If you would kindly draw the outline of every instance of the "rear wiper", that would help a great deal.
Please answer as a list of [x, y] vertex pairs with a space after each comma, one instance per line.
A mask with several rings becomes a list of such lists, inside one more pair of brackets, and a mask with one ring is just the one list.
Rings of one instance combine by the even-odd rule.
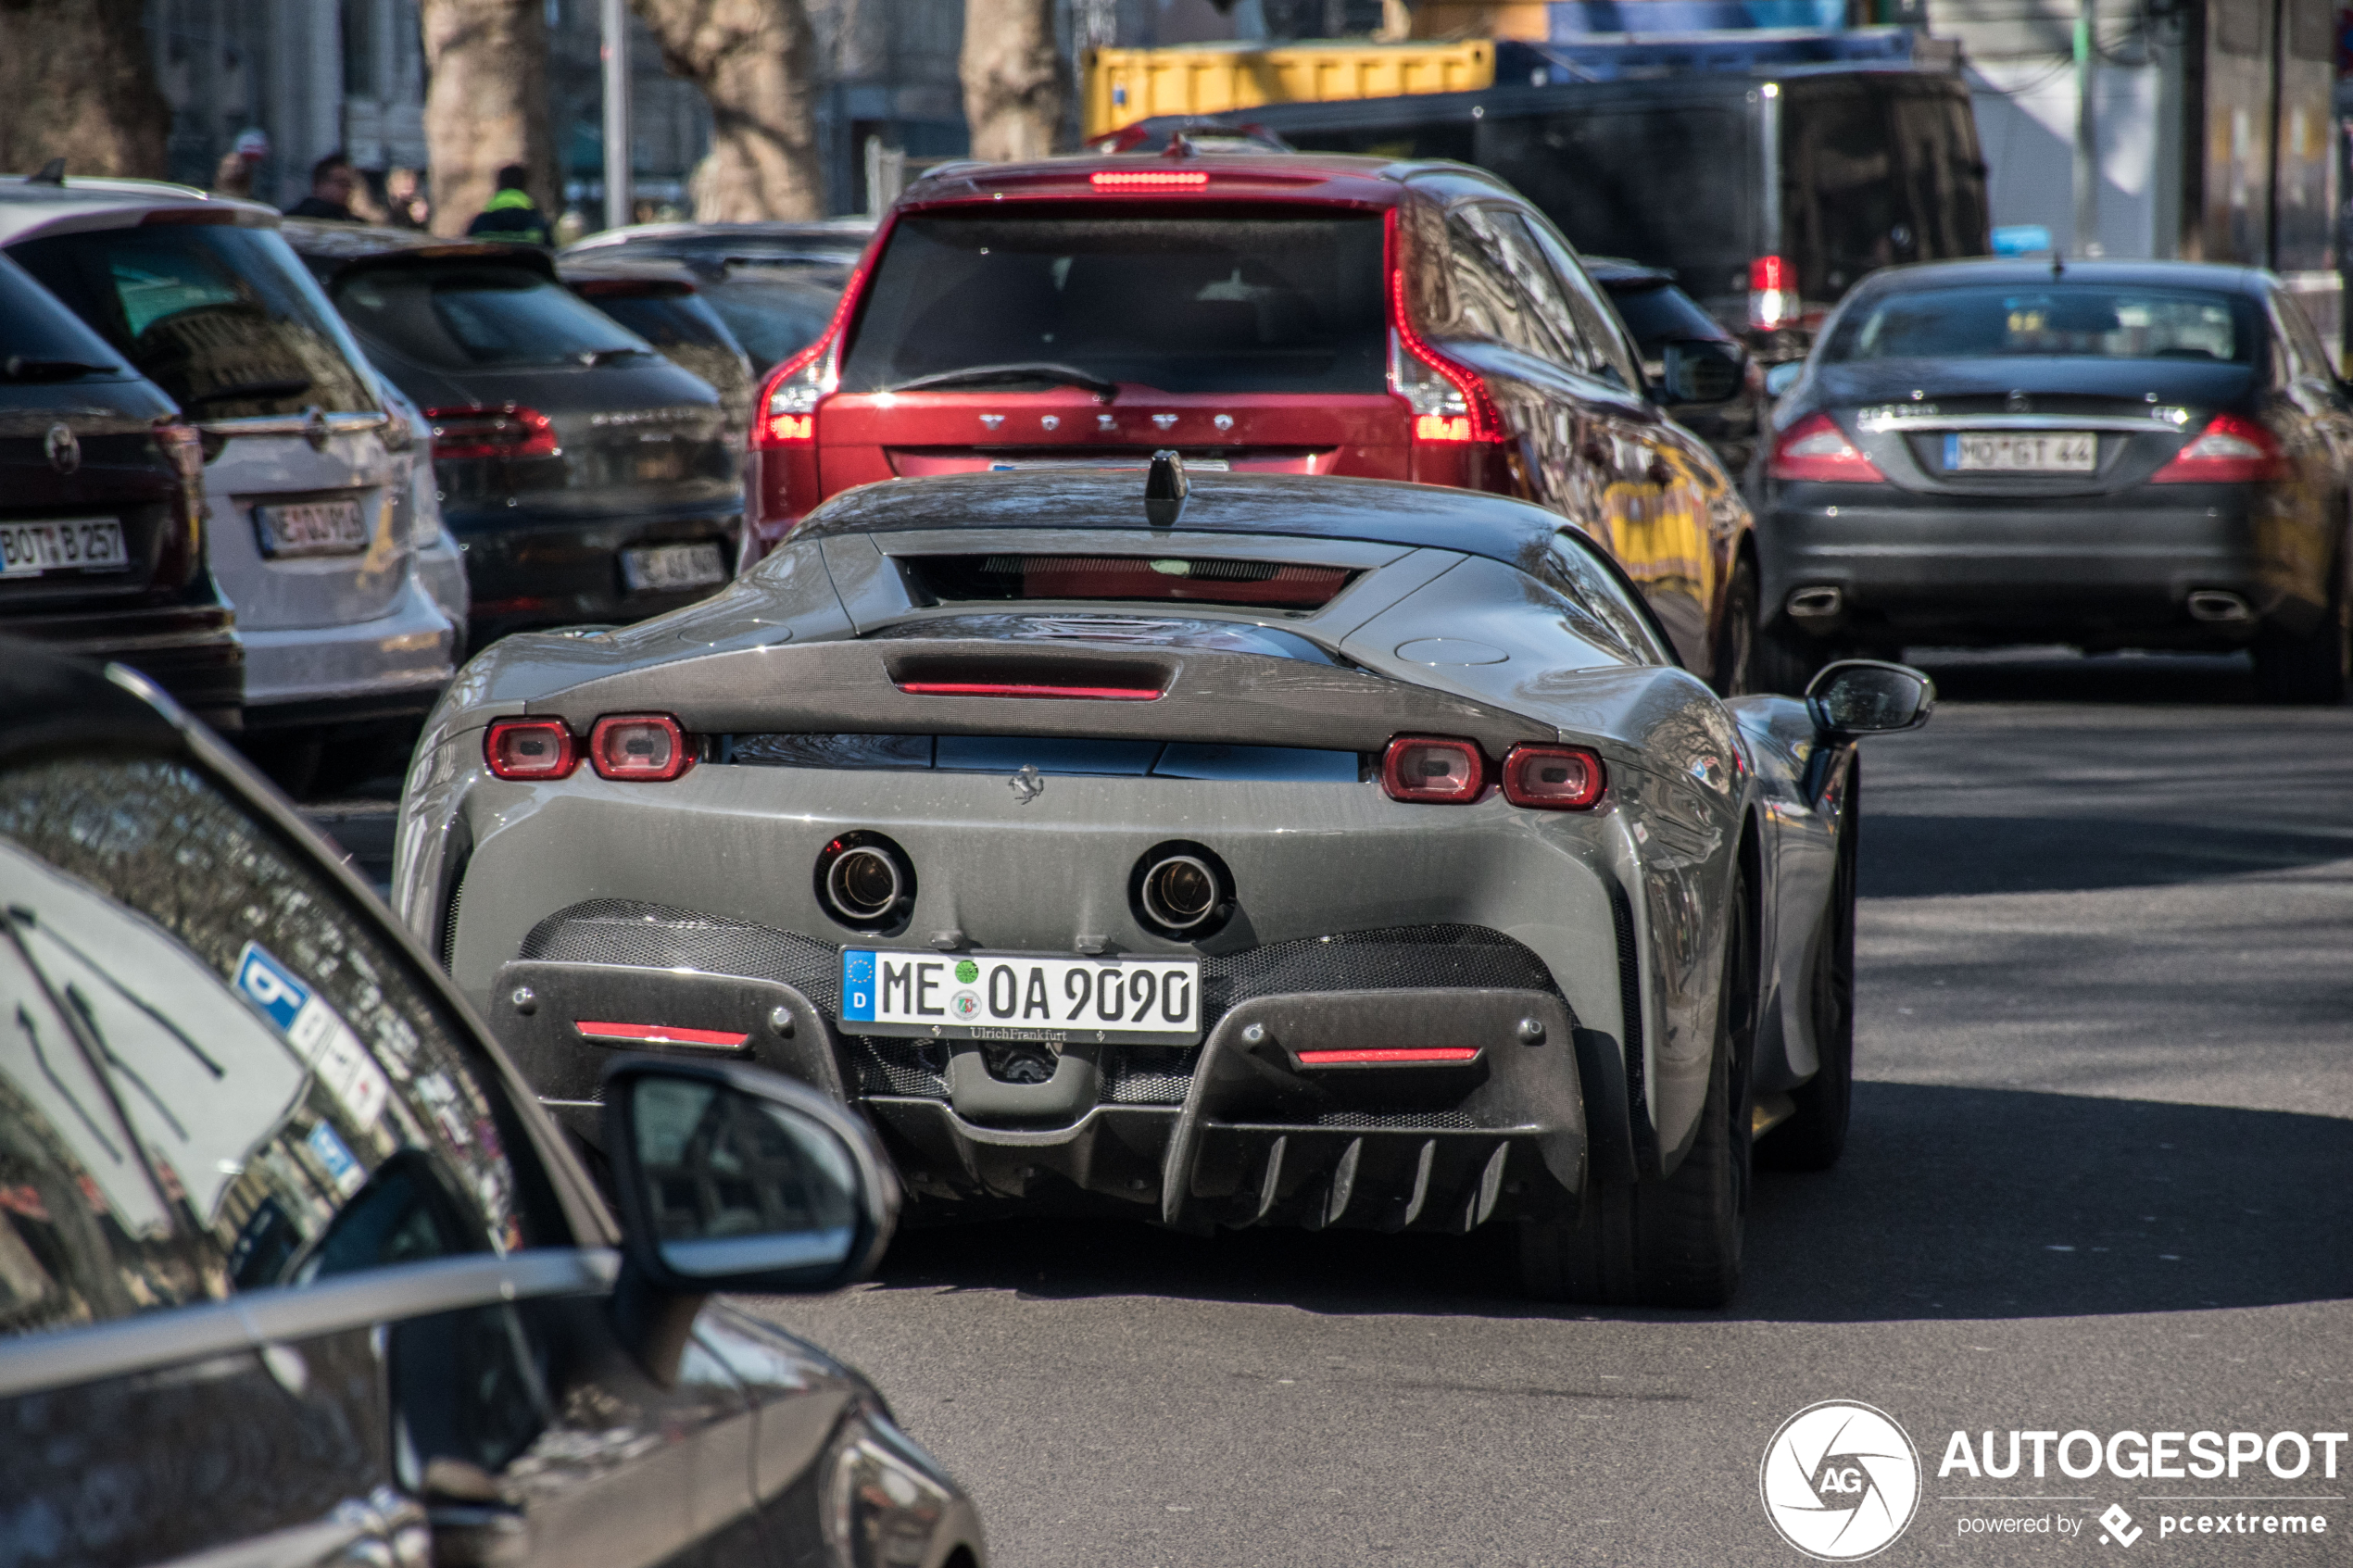
[[1059, 383], [1076, 386], [1093, 393], [1101, 403], [1114, 400], [1119, 390], [1119, 384], [1063, 363], [1047, 361], [1024, 361], [975, 367], [921, 376], [884, 389], [892, 393], [1020, 379], [1047, 380]]
[[310, 389], [314, 383], [310, 377], [298, 377], [241, 383], [185, 398], [184, 402], [193, 404], [247, 399], [258, 399], [292, 396]]
[[593, 367], [604, 365], [619, 358], [652, 355], [654, 351], [647, 348], [626, 347], [616, 347], [585, 352], [577, 357], [584, 365]]
[[10, 355], [0, 365], [0, 371], [9, 381], [44, 381], [71, 379], [85, 375], [115, 372], [120, 367], [58, 359], [40, 359]]

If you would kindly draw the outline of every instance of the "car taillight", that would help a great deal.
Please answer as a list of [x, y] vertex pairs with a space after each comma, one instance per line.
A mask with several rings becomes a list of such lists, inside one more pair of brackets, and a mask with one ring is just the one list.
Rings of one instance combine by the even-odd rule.
[[1502, 766], [1501, 787], [1505, 799], [1516, 806], [1542, 809], [1571, 810], [1590, 809], [1599, 802], [1605, 787], [1606, 774], [1599, 756], [1580, 748], [1519, 744], [1507, 754]]
[[2285, 476], [2289, 466], [2274, 434], [2259, 424], [2237, 415], [2223, 412], [2211, 420], [2203, 431], [2155, 473], [2150, 483], [2235, 483], [2266, 482]]
[[204, 466], [202, 437], [198, 431], [191, 426], [160, 420], [153, 426], [153, 437], [157, 445], [182, 479], [200, 479]]
[[829, 340], [823, 338], [779, 366], [766, 386], [761, 417], [753, 431], [754, 445], [764, 447], [814, 443], [816, 409], [821, 399], [834, 390], [836, 381]]
[[1096, 188], [1170, 190], [1175, 189], [1200, 189], [1209, 185], [1210, 176], [1204, 171], [1099, 171], [1090, 175], [1090, 184]]
[[549, 458], [560, 456], [561, 450], [550, 418], [533, 408], [510, 404], [497, 406], [475, 405], [432, 408], [423, 411], [432, 428], [434, 458], [437, 460]]
[[485, 761], [494, 776], [502, 779], [526, 781], [561, 779], [570, 775], [580, 759], [573, 734], [560, 720], [502, 720], [492, 722], [484, 741]]
[[675, 718], [661, 714], [606, 715], [596, 721], [588, 741], [589, 760], [599, 776], [615, 781], [671, 781], [682, 775], [694, 762], [684, 732]]
[[1749, 320], [1752, 326], [1763, 330], [1774, 330], [1788, 323], [1799, 315], [1799, 304], [1793, 271], [1785, 258], [1778, 255], [1755, 257], [1750, 264]]
[[1447, 358], [1417, 332], [1407, 320], [1402, 272], [1391, 271], [1390, 389], [1406, 402], [1414, 416], [1414, 439], [1436, 442], [1491, 442], [1502, 439], [1502, 421], [1484, 383], [1476, 372]]
[[1429, 737], [1397, 737], [1389, 744], [1383, 759], [1382, 782], [1389, 797], [1402, 802], [1454, 804], [1474, 801], [1483, 794], [1486, 784], [1485, 756], [1475, 743], [1458, 739]]
[[1778, 437], [1768, 465], [1768, 476], [1778, 480], [1885, 483], [1884, 474], [1858, 449], [1829, 414], [1818, 412], [1806, 416]]

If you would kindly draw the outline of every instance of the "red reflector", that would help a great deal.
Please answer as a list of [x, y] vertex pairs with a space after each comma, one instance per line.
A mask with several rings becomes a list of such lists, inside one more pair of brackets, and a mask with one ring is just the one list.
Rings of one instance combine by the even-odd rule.
[[502, 720], [492, 722], [484, 740], [485, 763], [496, 777], [511, 780], [561, 779], [572, 773], [579, 759], [574, 738], [565, 724], [560, 720]]
[[1778, 438], [1768, 464], [1768, 476], [1777, 480], [1808, 482], [1885, 483], [1883, 473], [1851, 441], [1841, 427], [1827, 413], [1816, 412], [1803, 419]]
[[1504, 759], [1501, 784], [1505, 798], [1516, 806], [1544, 809], [1586, 809], [1599, 802], [1605, 785], [1605, 773], [1599, 757], [1579, 748], [1523, 745], [1515, 746]]
[[1090, 175], [1090, 184], [1100, 188], [1198, 188], [1208, 185], [1209, 174], [1201, 171], [1100, 171]]
[[605, 1022], [575, 1021], [575, 1027], [584, 1038], [596, 1042], [651, 1045], [677, 1045], [726, 1049], [740, 1048], [748, 1039], [748, 1034], [670, 1026]]
[[1305, 1051], [1298, 1053], [1298, 1060], [1302, 1066], [1371, 1065], [1442, 1063], [1465, 1063], [1475, 1060], [1479, 1053], [1477, 1047], [1403, 1047], [1399, 1048], [1371, 1048]]
[[1475, 743], [1451, 738], [1397, 737], [1388, 745], [1383, 762], [1383, 788], [1393, 800], [1419, 803], [1466, 803], [1478, 799], [1485, 790], [1485, 756]]
[[608, 715], [598, 720], [589, 736], [588, 754], [597, 773], [609, 780], [661, 782], [677, 779], [694, 761], [677, 720], [662, 714]]
[[432, 427], [434, 458], [443, 459], [547, 458], [561, 455], [552, 422], [545, 414], [531, 408], [510, 404], [499, 406], [471, 405], [431, 408], [423, 411]]
[[1126, 701], [1151, 701], [1164, 694], [1157, 688], [1054, 685], [1000, 683], [906, 682], [899, 687], [907, 694], [969, 696], [1054, 698]]
[[2233, 413], [2220, 414], [2152, 476], [2151, 483], [2259, 483], [2285, 477], [2290, 470], [2275, 437], [2266, 427]]

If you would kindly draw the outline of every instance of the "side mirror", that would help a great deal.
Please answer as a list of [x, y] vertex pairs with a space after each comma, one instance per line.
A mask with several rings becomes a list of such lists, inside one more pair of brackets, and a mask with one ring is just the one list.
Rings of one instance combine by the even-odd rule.
[[1805, 362], [1801, 360], [1790, 360], [1777, 363], [1768, 368], [1765, 374], [1765, 389], [1768, 395], [1777, 398], [1787, 393], [1803, 373]]
[[691, 1298], [720, 1291], [823, 1292], [855, 1282], [877, 1262], [895, 1224], [901, 1192], [889, 1160], [872, 1132], [830, 1098], [777, 1074], [744, 1066], [640, 1056], [616, 1060], [604, 1073], [606, 1152], [610, 1160], [629, 1270], [656, 1293]]
[[1827, 734], [1843, 735], [1899, 732], [1925, 725], [1934, 708], [1935, 689], [1931, 679], [1921, 671], [1899, 664], [1870, 660], [1842, 660], [1828, 665], [1817, 674], [1806, 689], [1806, 703], [1817, 727]]
[[1743, 379], [1746, 356], [1739, 345], [1713, 339], [1672, 340], [1662, 345], [1661, 382], [1668, 401], [1680, 404], [1714, 404], [1727, 401], [1738, 395]]

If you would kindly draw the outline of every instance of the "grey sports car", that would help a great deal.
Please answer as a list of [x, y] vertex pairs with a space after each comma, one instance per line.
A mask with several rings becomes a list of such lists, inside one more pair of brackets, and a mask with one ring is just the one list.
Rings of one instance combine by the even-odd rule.
[[427, 728], [403, 804], [394, 897], [560, 1119], [593, 1145], [600, 1065], [617, 1048], [733, 1057], [784, 1070], [856, 1105], [883, 1135], [920, 1215], [1094, 1206], [1188, 1228], [1269, 1223], [1451, 1230], [1516, 1221], [1529, 1287], [1547, 1298], [1718, 1305], [1736, 1287], [1751, 1154], [1818, 1169], [1840, 1153], [1849, 1101], [1856, 734], [1924, 721], [1934, 694], [1919, 671], [1857, 660], [1826, 669], [1808, 699], [1718, 696], [1687, 671], [1611, 557], [1548, 511], [1496, 495], [1371, 481], [1185, 472], [1166, 453], [1139, 470], [989, 473], [868, 485], [825, 505], [744, 579], [705, 603], [620, 631], [508, 638], [463, 671]]

